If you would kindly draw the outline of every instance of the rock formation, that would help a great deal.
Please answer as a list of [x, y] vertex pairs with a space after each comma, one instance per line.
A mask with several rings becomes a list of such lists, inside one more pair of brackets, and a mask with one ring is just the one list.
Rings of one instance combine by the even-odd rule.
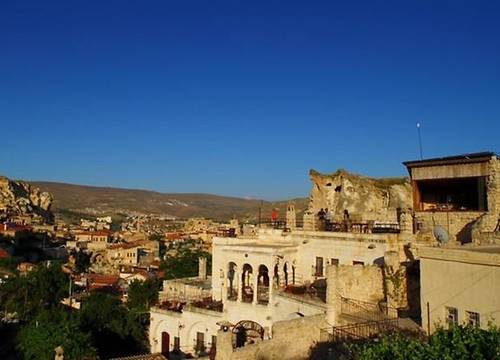
[[314, 170], [310, 170], [310, 177], [313, 184], [309, 200], [308, 213], [315, 214], [322, 208], [328, 208], [332, 214], [334, 222], [343, 220], [344, 210], [348, 211], [351, 220], [366, 221], [374, 220], [385, 221], [397, 221], [397, 209], [407, 210], [412, 207], [411, 187], [407, 178], [384, 178], [376, 179], [353, 174], [343, 170], [339, 170], [330, 175], [322, 174]]
[[0, 217], [9, 218], [21, 217], [30, 218], [32, 223], [43, 224], [52, 223], [54, 219], [52, 212], [50, 210], [53, 200], [52, 194], [45, 192], [41, 192], [39, 188], [33, 186], [25, 182], [10, 180], [6, 177], [0, 176]]

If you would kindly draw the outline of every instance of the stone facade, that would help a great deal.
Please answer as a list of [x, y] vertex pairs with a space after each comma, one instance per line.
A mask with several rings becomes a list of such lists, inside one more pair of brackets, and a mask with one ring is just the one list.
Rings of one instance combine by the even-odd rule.
[[275, 360], [288, 359], [292, 360], [307, 359], [311, 347], [320, 340], [320, 333], [321, 329], [327, 326], [324, 316], [317, 315], [285, 321], [277, 322], [272, 327], [273, 338], [268, 340], [261, 341], [239, 348], [233, 349], [231, 338], [232, 334], [219, 329], [217, 337], [217, 360], [246, 360], [250, 359], [269, 360]]
[[[415, 208], [415, 230], [418, 241], [430, 244], [436, 244], [433, 233], [433, 229], [438, 226], [445, 230], [449, 236], [450, 245], [461, 244], [473, 242], [477, 244], [494, 242], [500, 240], [500, 236], [493, 234], [500, 221], [500, 161], [496, 155], [488, 153], [486, 156], [468, 159], [463, 159], [461, 163], [455, 157], [442, 159], [438, 161], [434, 159], [415, 162], [406, 163], [412, 177], [415, 195], [414, 202], [420, 202], [420, 196], [417, 182], [444, 181], [451, 180], [464, 181], [463, 189], [467, 189], [466, 180], [486, 178], [485, 186], [481, 185], [478, 189], [478, 193], [485, 188], [485, 204], [481, 194], [477, 194], [480, 206], [476, 209], [437, 209], [433, 210]], [[428, 207], [428, 203], [421, 206]]]
[[[152, 351], [161, 351], [161, 333], [169, 333], [170, 349], [174, 344], [174, 337], [178, 335], [181, 349], [190, 351], [200, 329], [204, 330], [204, 338], [208, 340], [217, 335], [217, 323], [224, 321], [233, 325], [242, 320], [253, 320], [265, 328], [265, 340], [277, 341], [275, 331], [278, 322], [319, 315], [324, 320], [330, 309], [326, 294], [332, 288], [349, 297], [357, 296], [361, 300], [376, 302], [384, 299], [384, 280], [383, 275], [384, 253], [393, 249], [397, 261], [403, 256], [401, 240], [397, 234], [368, 234], [323, 232], [313, 231], [260, 229], [257, 237], [214, 238], [210, 294], [213, 301], [223, 301], [223, 312], [205, 310], [187, 305], [179, 312], [151, 309], [150, 342]], [[163, 295], [183, 295], [187, 279], [164, 282]], [[337, 273], [327, 280], [327, 268], [334, 268]], [[208, 297], [208, 289], [206, 293], [190, 293], [199, 297]], [[236, 350], [234, 356], [247, 353]]]

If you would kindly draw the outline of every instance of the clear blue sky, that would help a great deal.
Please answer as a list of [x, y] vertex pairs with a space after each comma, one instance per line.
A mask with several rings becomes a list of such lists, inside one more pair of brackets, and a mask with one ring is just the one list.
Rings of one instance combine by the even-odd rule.
[[79, 1], [1, 0], [0, 5], [0, 116], [1, 132], [0, 173], [13, 178], [148, 189], [166, 192], [200, 192], [278, 199], [309, 194], [308, 169], [313, 168], [327, 173], [342, 168], [372, 176], [407, 175], [401, 161], [419, 158], [416, 121], [422, 121], [424, 158], [485, 150], [500, 151], [500, 1], [492, 1], [254, 1]]

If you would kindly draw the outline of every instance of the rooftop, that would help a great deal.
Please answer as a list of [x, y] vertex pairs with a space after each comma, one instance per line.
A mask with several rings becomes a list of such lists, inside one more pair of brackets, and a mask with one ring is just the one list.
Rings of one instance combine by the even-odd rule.
[[493, 157], [498, 157], [497, 153], [491, 152], [478, 152], [476, 153], [472, 153], [442, 157], [407, 161], [402, 163], [408, 168], [429, 166], [444, 165], [461, 164], [483, 162], [489, 161]]
[[75, 232], [75, 235], [83, 235], [100, 236], [111, 236], [113, 232], [105, 230], [100, 230], [98, 231], [81, 231]]
[[164, 280], [167, 282], [175, 282], [187, 285], [194, 286], [200, 288], [204, 290], [210, 290], [212, 286], [211, 285], [211, 277], [209, 276], [208, 275], [207, 279], [202, 279], [198, 277], [184, 278], [168, 280]]

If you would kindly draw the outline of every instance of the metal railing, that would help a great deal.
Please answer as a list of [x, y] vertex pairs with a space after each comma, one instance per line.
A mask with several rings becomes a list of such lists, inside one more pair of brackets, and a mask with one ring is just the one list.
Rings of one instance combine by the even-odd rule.
[[342, 297], [340, 297], [341, 307], [341, 314], [347, 315], [364, 321], [378, 321], [397, 318], [398, 316], [397, 309], [391, 308], [383, 304], [377, 303], [373, 303], [360, 300], [353, 299]]
[[390, 333], [398, 330], [398, 318], [394, 319], [388, 319], [376, 321], [370, 321], [348, 325], [333, 327], [332, 332], [330, 335], [330, 341], [341, 341], [361, 339], [367, 339]]
[[331, 222], [326, 220], [316, 222], [321, 230], [335, 232], [341, 232], [364, 233], [399, 233], [401, 229], [399, 223], [385, 222], [377, 222], [371, 221], [359, 222], [349, 221], [349, 220], [341, 222]]

